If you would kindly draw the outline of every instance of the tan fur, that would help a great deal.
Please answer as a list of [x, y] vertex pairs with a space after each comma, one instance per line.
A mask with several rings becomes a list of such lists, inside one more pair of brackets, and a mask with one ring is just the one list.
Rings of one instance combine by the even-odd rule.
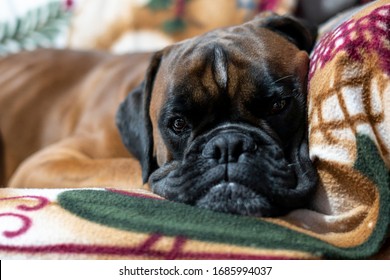
[[8, 57], [0, 60], [0, 113], [0, 135], [2, 139], [2, 156], [0, 171], [3, 176], [0, 186], [17, 187], [107, 187], [112, 186], [125, 188], [142, 186], [141, 171], [138, 161], [131, 156], [122, 143], [115, 122], [115, 115], [119, 104], [131, 90], [142, 81], [149, 62], [149, 55], [135, 55], [113, 56], [101, 53], [46, 50], [41, 50], [30, 53], [24, 53]]

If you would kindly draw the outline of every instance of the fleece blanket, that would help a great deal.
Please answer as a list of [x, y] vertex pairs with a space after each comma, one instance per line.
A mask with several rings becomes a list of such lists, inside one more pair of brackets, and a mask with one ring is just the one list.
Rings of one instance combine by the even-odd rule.
[[373, 0], [340, 0], [334, 1], [314, 0], [212, 0], [118, 0], [114, 1], [98, 0], [72, 0], [73, 6], [67, 46], [71, 48], [96, 49], [110, 51], [116, 53], [125, 53], [130, 51], [157, 50], [169, 44], [195, 36], [216, 28], [232, 25], [240, 24], [254, 17], [262, 12], [271, 11], [281, 15], [286, 14], [297, 15], [317, 24], [340, 12], [357, 4], [366, 3]]
[[390, 245], [388, 239], [390, 212], [390, 42], [390, 4], [386, 0], [381, 0], [368, 5], [321, 37], [311, 57], [308, 104], [310, 149], [312, 159], [316, 165], [320, 176], [318, 190], [309, 209], [298, 209], [283, 217], [273, 218], [244, 217], [214, 212], [164, 200], [148, 191], [137, 190], [127, 191], [112, 189], [0, 189], [0, 258], [5, 259], [226, 259], [347, 259], [390, 258]]
[[76, 0], [68, 37], [68, 47], [80, 49], [96, 49], [110, 51], [116, 53], [124, 53], [132, 51], [158, 50], [172, 43], [198, 35], [219, 27], [240, 24], [256, 16], [259, 12], [268, 11], [273, 11], [280, 14], [293, 13], [296, 9], [299, 0], [177, 0], [173, 1], [167, 0], [118, 0], [114, 1], [98, 0]]

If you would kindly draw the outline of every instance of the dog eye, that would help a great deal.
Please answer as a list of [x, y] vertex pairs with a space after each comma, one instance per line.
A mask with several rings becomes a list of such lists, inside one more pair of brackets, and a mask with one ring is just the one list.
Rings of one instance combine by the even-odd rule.
[[186, 129], [187, 125], [186, 121], [182, 118], [177, 118], [173, 120], [172, 125], [172, 129], [177, 133], [183, 132]]
[[285, 99], [281, 99], [274, 102], [273, 103], [270, 109], [270, 115], [272, 115], [276, 114], [280, 112], [285, 108], [287, 104], [287, 100]]

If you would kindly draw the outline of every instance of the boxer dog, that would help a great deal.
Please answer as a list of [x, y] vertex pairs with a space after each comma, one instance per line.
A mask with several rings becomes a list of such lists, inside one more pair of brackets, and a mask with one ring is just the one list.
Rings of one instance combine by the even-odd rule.
[[43, 50], [9, 56], [0, 62], [0, 136], [1, 184], [12, 187], [121, 187], [126, 188], [144, 186], [167, 199], [217, 211], [243, 215], [272, 216], [283, 214], [290, 210], [306, 206], [317, 184], [317, 175], [308, 154], [306, 108], [306, 86], [309, 60], [308, 53], [312, 47], [316, 35], [295, 19], [274, 15], [266, 18], [259, 18], [242, 25], [217, 30], [170, 46], [152, 55], [140, 54], [117, 56], [100, 53], [69, 51]]

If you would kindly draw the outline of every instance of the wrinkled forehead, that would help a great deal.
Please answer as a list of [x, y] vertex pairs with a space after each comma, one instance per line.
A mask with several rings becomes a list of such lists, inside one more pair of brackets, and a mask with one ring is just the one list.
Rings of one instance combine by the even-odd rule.
[[216, 70], [222, 60], [227, 58], [230, 63], [237, 64], [241, 67], [249, 66], [256, 62], [261, 63], [268, 62], [277, 65], [294, 57], [295, 53], [299, 51], [297, 47], [291, 43], [284, 37], [264, 27], [254, 21], [247, 24], [220, 29], [215, 30], [194, 38], [181, 42], [173, 46], [170, 52], [166, 55], [165, 64], [170, 71], [179, 68], [181, 68], [171, 74], [179, 75], [182, 73], [188, 73], [192, 69], [208, 65], [214, 65]]
[[[260, 85], [290, 74], [294, 71], [292, 61], [299, 50], [280, 35], [252, 23], [213, 31], [203, 35], [178, 43], [169, 48], [162, 58], [159, 71], [157, 73], [152, 103], [156, 103], [158, 108], [163, 108], [162, 104], [169, 98], [184, 96], [189, 101], [195, 101], [199, 103], [209, 99], [223, 92], [233, 95], [238, 91], [242, 92], [241, 85]], [[251, 92], [256, 89], [243, 89]], [[208, 93], [205, 100], [205, 93]], [[182, 103], [186, 104], [185, 99]]]

